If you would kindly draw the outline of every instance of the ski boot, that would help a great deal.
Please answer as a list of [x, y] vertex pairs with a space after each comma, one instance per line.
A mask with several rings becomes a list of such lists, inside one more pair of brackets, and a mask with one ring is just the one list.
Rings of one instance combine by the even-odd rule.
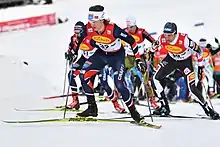
[[72, 95], [72, 100], [73, 98], [72, 102], [68, 105], [68, 108], [73, 109], [79, 110], [80, 106], [78, 98], [78, 95]]
[[146, 122], [143, 116], [142, 117], [136, 109], [134, 104], [133, 106], [132, 104], [132, 106], [128, 108], [130, 112], [132, 118], [134, 119], [136, 123], [141, 124], [145, 124]]
[[161, 102], [161, 106], [156, 108], [153, 112], [153, 115], [157, 115], [166, 116], [170, 114], [170, 109], [168, 104], [163, 104], [165, 103]]
[[154, 96], [153, 96], [150, 98], [150, 102], [154, 110], [159, 109], [159, 108], [158, 104], [157, 104]]
[[120, 113], [125, 113], [125, 108], [121, 107], [119, 103], [118, 102], [119, 94], [115, 89], [114, 92], [114, 96], [112, 100], [111, 100], [116, 111]]
[[125, 108], [121, 107], [117, 100], [116, 101], [112, 101], [113, 104], [116, 111], [120, 113], [125, 113]]
[[168, 101], [166, 97], [165, 96], [164, 92], [161, 92], [161, 98], [159, 98], [159, 100], [161, 104], [161, 106], [156, 109], [153, 113], [155, 115], [159, 115], [166, 116], [170, 114], [170, 110]]
[[89, 104], [87, 109], [84, 111], [80, 113], [77, 113], [77, 116], [80, 117], [90, 117], [88, 116], [97, 117], [98, 115], [98, 109], [96, 103], [93, 103]]
[[218, 113], [208, 106], [208, 110], [206, 112], [205, 110], [207, 117], [208, 115], [211, 119], [216, 120], [220, 119], [220, 117]]

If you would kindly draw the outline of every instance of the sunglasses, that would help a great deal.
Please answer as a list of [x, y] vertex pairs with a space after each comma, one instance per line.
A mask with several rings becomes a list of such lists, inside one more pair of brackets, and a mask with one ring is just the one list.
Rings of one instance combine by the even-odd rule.
[[74, 29], [74, 33], [76, 34], [80, 34], [83, 30], [84, 29], [80, 26], [75, 26]]
[[164, 33], [164, 36], [167, 37], [174, 36], [174, 33]]
[[127, 26], [127, 28], [131, 29], [135, 26]]

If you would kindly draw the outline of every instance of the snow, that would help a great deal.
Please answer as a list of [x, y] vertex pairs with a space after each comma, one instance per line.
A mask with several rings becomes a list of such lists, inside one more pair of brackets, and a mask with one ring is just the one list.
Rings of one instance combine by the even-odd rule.
[[[145, 28], [150, 32], [156, 31], [160, 34], [165, 22], [174, 20], [177, 24], [180, 32], [188, 33], [192, 39], [197, 40], [201, 37], [206, 37], [208, 41], [213, 42], [215, 36], [219, 38], [219, 12], [218, 5], [220, 2], [213, 0], [187, 0], [183, 1], [167, 0], [156, 0], [152, 1], [138, 0], [134, 1], [128, 0], [113, 1], [93, 0], [76, 1], [68, 0], [57, 0], [54, 5], [46, 6], [29, 6], [0, 10], [0, 20], [7, 20], [19, 18], [29, 14], [37, 15], [42, 12], [41, 10], [49, 11], [53, 10], [69, 18], [69, 22], [55, 26], [49, 26], [14, 32], [0, 34], [0, 120], [27, 120], [38, 119], [59, 118], [63, 118], [63, 112], [16, 112], [13, 108], [25, 108], [29, 109], [40, 108], [51, 108], [55, 106], [64, 104], [65, 99], [47, 100], [41, 100], [42, 96], [62, 95], [65, 69], [65, 64], [64, 53], [68, 47], [69, 39], [72, 34], [74, 23], [79, 20], [86, 21], [87, 17], [88, 7], [93, 4], [103, 4], [110, 18], [121, 26], [125, 28], [125, 20], [128, 15], [136, 16], [138, 25]], [[163, 125], [163, 128], [159, 130], [139, 127], [125, 123], [49, 123], [27, 124], [5, 124], [0, 121], [0, 147], [7, 147], [15, 146], [20, 147], [33, 147], [46, 146], [50, 147], [71, 146], [78, 146], [83, 147], [90, 146], [99, 147], [104, 146], [108, 147], [119, 146], [132, 147], [136, 146], [171, 147], [196, 147], [219, 146], [218, 136], [220, 129], [219, 121], [184, 119], [171, 119], [154, 118], [155, 123]], [[196, 116], [196, 114], [205, 114], [200, 106], [195, 104], [185, 104], [180, 103], [171, 105], [172, 114]], [[99, 118], [107, 118], [124, 116], [126, 114], [115, 114], [112, 104], [108, 103], [98, 103], [100, 113]], [[143, 115], [148, 113], [148, 107], [136, 107]], [[216, 111], [220, 112], [220, 100], [213, 100]], [[205, 26], [194, 27], [194, 23], [204, 22]], [[75, 116], [74, 112], [68, 112], [67, 117]], [[28, 66], [22, 62], [27, 60]], [[87, 108], [83, 105], [81, 109]], [[83, 97], [81, 101], [86, 100]]]

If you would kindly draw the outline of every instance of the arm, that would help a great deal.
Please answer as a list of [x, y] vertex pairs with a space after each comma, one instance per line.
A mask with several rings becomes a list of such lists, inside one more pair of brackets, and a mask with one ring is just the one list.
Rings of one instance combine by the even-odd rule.
[[71, 36], [69, 46], [67, 52], [65, 52], [65, 59], [69, 61], [70, 63], [75, 62], [73, 61], [77, 58], [78, 52], [77, 46], [78, 44], [77, 45], [78, 41], [76, 35], [72, 35], [74, 36]]
[[79, 41], [77, 37], [75, 36], [77, 35], [75, 35], [71, 36], [71, 37], [69, 45], [68, 52], [73, 52], [71, 51], [76, 52], [78, 51], [78, 45]]
[[213, 47], [209, 48], [210, 52], [212, 56], [216, 54], [220, 51], [220, 45], [217, 49], [213, 50]]
[[198, 71], [197, 75], [198, 73], [198, 79], [200, 83], [202, 80], [203, 68], [204, 68], [203, 64], [202, 60], [203, 62], [203, 54], [201, 49], [194, 41], [187, 37], [186, 37], [184, 42], [185, 44], [184, 43], [185, 47], [186, 47], [196, 52], [198, 63]]
[[81, 43], [87, 34], [86, 30], [87, 26], [81, 31], [80, 36], [79, 34], [77, 35], [75, 34], [71, 37], [68, 50], [69, 51], [65, 52], [65, 58], [70, 61], [73, 60], [75, 60], [77, 58], [78, 54], [79, 47]]
[[158, 40], [154, 40], [154, 42], [152, 42], [152, 46], [149, 51], [148, 53], [149, 55], [149, 60], [152, 64], [154, 60], [154, 55], [155, 51], [158, 51], [161, 46], [160, 40], [161, 36], [160, 37], [159, 35]]
[[155, 40], [147, 31], [143, 30], [142, 34], [143, 38], [147, 39], [148, 41], [152, 43], [156, 41]]
[[188, 48], [196, 52], [196, 54], [198, 58], [198, 66], [203, 66], [202, 60], [203, 62], [203, 56], [201, 48], [195, 43], [197, 42], [195, 42], [191, 39], [188, 37], [186, 37], [184, 43], [186, 44], [184, 44], [186, 48]]
[[218, 48], [214, 50], [213, 51], [213, 46], [212, 48], [211, 44], [207, 44], [206, 48], [207, 47], [209, 49], [212, 56], [216, 54], [220, 51], [220, 44], [217, 38], [215, 38], [215, 42], [218, 44]]

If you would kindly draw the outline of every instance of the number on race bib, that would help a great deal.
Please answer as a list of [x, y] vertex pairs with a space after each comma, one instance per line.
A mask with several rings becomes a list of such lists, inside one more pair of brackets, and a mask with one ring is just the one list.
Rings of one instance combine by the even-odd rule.
[[99, 47], [104, 50], [107, 50], [109, 47], [109, 45], [105, 44], [99, 44]]

